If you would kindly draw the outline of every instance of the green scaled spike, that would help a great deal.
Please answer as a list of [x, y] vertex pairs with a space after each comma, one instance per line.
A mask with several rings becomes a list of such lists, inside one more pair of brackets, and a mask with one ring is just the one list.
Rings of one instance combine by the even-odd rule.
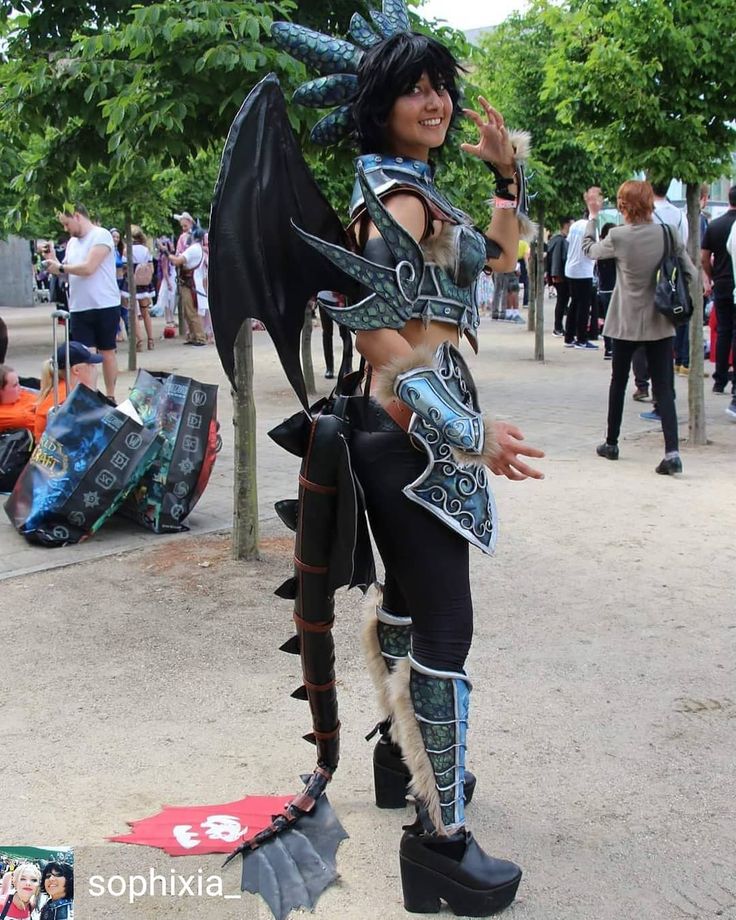
[[385, 16], [393, 27], [395, 31], [410, 31], [411, 29], [407, 6], [404, 0], [383, 0], [382, 9]]
[[401, 276], [402, 288], [409, 299], [413, 300], [417, 297], [424, 270], [424, 259], [422, 251], [418, 243], [391, 215], [383, 205], [366, 179], [363, 165], [359, 162], [357, 166], [357, 174], [368, 214], [383, 238], [397, 264], [407, 262], [411, 265], [413, 277]]
[[293, 102], [309, 107], [324, 108], [351, 100], [357, 92], [358, 81], [357, 76], [350, 74], [333, 74], [325, 77], [321, 77], [303, 84], [296, 90], [293, 96]]
[[366, 49], [371, 47], [381, 41], [381, 37], [375, 33], [369, 24], [360, 14], [356, 12], [352, 16], [349, 27], [349, 34], [354, 39], [357, 44]]
[[348, 307], [338, 307], [332, 308], [321, 302], [321, 307], [338, 323], [353, 331], [370, 331], [383, 328], [402, 329], [413, 312], [411, 306], [407, 304], [402, 311], [380, 299], [376, 294], [372, 294], [358, 303]]
[[347, 41], [330, 37], [294, 23], [282, 22], [274, 22], [271, 27], [271, 34], [277, 45], [291, 55], [324, 75], [335, 73], [356, 73], [363, 51]]
[[337, 143], [349, 134], [353, 127], [352, 109], [351, 105], [344, 105], [334, 110], [315, 124], [310, 133], [310, 139], [315, 143], [321, 146], [326, 146]]
[[403, 296], [397, 282], [397, 273], [395, 269], [376, 264], [337, 245], [328, 243], [292, 224], [302, 239], [323, 255], [344, 272], [397, 308], [399, 312], [407, 311], [410, 316], [413, 300], [409, 301]]
[[377, 11], [371, 10], [370, 15], [375, 25], [384, 39], [391, 37], [397, 31], [392, 24], [388, 17], [382, 13]]

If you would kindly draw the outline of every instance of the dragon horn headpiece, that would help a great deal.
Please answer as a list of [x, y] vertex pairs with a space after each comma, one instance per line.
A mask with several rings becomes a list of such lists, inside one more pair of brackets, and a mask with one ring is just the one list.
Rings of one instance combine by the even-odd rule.
[[323, 75], [304, 83], [294, 93], [293, 100], [301, 105], [317, 108], [336, 107], [316, 124], [310, 134], [311, 140], [318, 145], [327, 146], [337, 143], [349, 134], [352, 128], [351, 105], [357, 93], [358, 82], [357, 71], [364, 52], [373, 46], [397, 33], [410, 30], [408, 11], [404, 0], [383, 0], [381, 12], [370, 10], [373, 26], [357, 12], [352, 16], [348, 32], [354, 43], [320, 33], [294, 23], [279, 21], [272, 24], [271, 33], [277, 44], [292, 56]]

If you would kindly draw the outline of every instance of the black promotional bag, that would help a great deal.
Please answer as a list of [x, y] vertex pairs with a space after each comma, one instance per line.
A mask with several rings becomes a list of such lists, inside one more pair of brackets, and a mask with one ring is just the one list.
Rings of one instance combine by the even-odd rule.
[[161, 379], [140, 370], [129, 397], [146, 427], [159, 433], [163, 441], [161, 453], [141, 479], [121, 510], [126, 515], [156, 533], [180, 531], [186, 529], [184, 521], [196, 504], [209, 480], [219, 445], [218, 426], [216, 416], [218, 386], [171, 374]]
[[672, 228], [666, 224], [662, 224], [662, 229], [664, 236], [664, 256], [657, 271], [655, 293], [654, 297], [656, 309], [675, 326], [679, 326], [689, 322], [693, 314], [694, 308], [680, 260], [676, 255]]
[[30, 458], [34, 444], [33, 435], [26, 429], [14, 429], [0, 433], [0, 492], [8, 492], [12, 490], [23, 469]]
[[73, 544], [88, 538], [113, 514], [161, 450], [163, 444], [157, 434], [108, 404], [100, 394], [79, 383], [60, 407], [50, 414], [47, 426], [17, 482], [5, 506], [6, 513], [17, 530], [30, 542], [50, 546]]

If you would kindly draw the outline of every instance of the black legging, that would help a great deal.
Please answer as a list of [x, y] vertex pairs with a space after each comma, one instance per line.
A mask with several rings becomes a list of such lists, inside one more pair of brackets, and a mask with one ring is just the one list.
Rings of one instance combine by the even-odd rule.
[[618, 443], [623, 412], [625, 393], [634, 352], [641, 346], [645, 351], [653, 388], [655, 392], [665, 440], [665, 450], [669, 452], [678, 450], [678, 432], [675, 399], [673, 363], [673, 339], [669, 337], [661, 340], [642, 342], [612, 339], [612, 374], [609, 394], [607, 443], [613, 445]]
[[384, 606], [394, 614], [412, 617], [412, 655], [423, 664], [438, 670], [462, 671], [471, 644], [473, 629], [473, 612], [469, 578], [469, 547], [466, 540], [443, 524], [429, 512], [408, 499], [402, 492], [402, 488], [416, 479], [426, 467], [426, 454], [413, 446], [407, 434], [397, 427], [394, 431], [367, 432], [357, 431], [352, 434], [351, 456], [355, 472], [364, 491], [371, 529], [386, 570], [384, 596]]

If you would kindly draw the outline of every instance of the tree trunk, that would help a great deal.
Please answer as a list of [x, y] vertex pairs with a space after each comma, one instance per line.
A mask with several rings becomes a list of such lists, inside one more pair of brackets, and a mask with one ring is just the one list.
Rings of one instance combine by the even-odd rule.
[[544, 208], [540, 205], [537, 216], [538, 224], [537, 237], [535, 250], [535, 271], [537, 282], [535, 293], [536, 303], [535, 349], [534, 354], [535, 360], [544, 362], [544, 294], [545, 290], [544, 275]]
[[131, 214], [125, 214], [126, 265], [128, 296], [128, 371], [135, 371], [137, 367], [137, 308], [135, 278], [135, 268], [132, 256], [133, 251], [132, 230], [132, 218]]
[[237, 388], [233, 393], [234, 452], [234, 502], [232, 548], [233, 559], [252, 560], [258, 558], [259, 529], [256, 458], [256, 418], [253, 388], [253, 346], [251, 320], [246, 318], [237, 336], [235, 346], [235, 381]]
[[311, 342], [313, 326], [313, 320], [310, 301], [306, 307], [301, 339], [301, 359], [307, 395], [316, 395], [316, 389], [311, 347]]
[[687, 183], [688, 249], [689, 254], [698, 271], [695, 284], [690, 293], [693, 301], [694, 310], [690, 325], [690, 366], [688, 384], [689, 424], [689, 444], [701, 446], [707, 444], [704, 391], [703, 306], [703, 295], [702, 276], [700, 266], [700, 234], [699, 183]]
[[[536, 240], [531, 245], [530, 256], [527, 262], [527, 275], [529, 287], [528, 306], [528, 319], [527, 328], [530, 332], [535, 330], [536, 318], [536, 293], [537, 285], [535, 252]], [[525, 289], [525, 296], [528, 294]]]

